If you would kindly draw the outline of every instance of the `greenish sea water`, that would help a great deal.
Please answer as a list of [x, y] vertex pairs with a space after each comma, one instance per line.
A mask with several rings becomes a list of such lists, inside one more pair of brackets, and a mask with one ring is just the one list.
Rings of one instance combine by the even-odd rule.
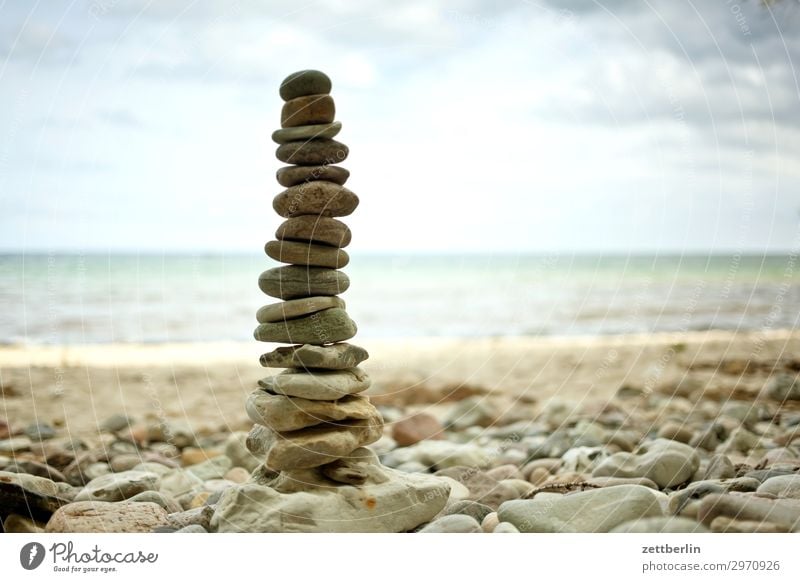
[[[353, 284], [343, 296], [359, 328], [359, 337], [577, 335], [716, 329], [754, 329], [797, 328], [800, 316], [800, 264], [794, 255], [593, 256], [566, 254], [543, 255], [355, 255], [345, 270]], [[261, 271], [278, 265], [262, 255], [9, 254], [0, 256], [0, 343], [90, 343], [249, 340], [255, 324], [255, 312], [260, 305], [275, 301], [259, 292], [256, 281]]]

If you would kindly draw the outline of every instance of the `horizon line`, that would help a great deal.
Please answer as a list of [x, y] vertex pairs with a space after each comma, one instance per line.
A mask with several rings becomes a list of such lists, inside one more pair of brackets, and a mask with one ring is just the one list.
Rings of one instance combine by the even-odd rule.
[[[468, 250], [461, 251], [451, 250], [423, 250], [403, 251], [399, 250], [347, 251], [352, 256], [373, 256], [377, 257], [396, 256], [434, 256], [448, 257], [455, 256], [500, 256], [504, 257], [517, 256], [531, 256], [542, 257], [556, 255], [634, 257], [687, 257], [732, 256], [753, 257], [786, 256], [798, 253], [798, 249], [710, 249], [666, 250], [646, 249], [631, 251], [617, 249], [607, 250], [590, 250], [564, 249], [560, 250], [490, 251]], [[179, 249], [151, 250], [113, 249], [108, 250], [94, 249], [36, 249], [30, 250], [0, 249], [0, 256], [93, 256], [144, 256], [148, 257], [163, 256], [185, 257], [194, 256], [239, 256], [262, 255], [264, 251], [228, 250], [211, 250], [205, 249], [195, 250]]]

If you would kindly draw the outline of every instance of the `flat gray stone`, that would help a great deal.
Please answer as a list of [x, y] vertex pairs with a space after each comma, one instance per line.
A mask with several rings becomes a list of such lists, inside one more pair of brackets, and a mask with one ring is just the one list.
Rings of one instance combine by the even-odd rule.
[[337, 183], [341, 185], [345, 184], [348, 179], [350, 174], [348, 170], [342, 167], [334, 165], [304, 166], [292, 166], [281, 167], [276, 174], [276, 178], [279, 184], [285, 187], [290, 187], [302, 183], [317, 180], [324, 180]]
[[626, 522], [619, 525], [612, 529], [610, 533], [710, 533], [710, 531], [702, 524], [694, 520], [684, 517], [666, 516], [668, 517], [654, 517], [638, 519]]
[[344, 396], [365, 391], [371, 384], [369, 377], [364, 371], [357, 367], [343, 370], [322, 370], [311, 373], [301, 369], [290, 368], [276, 375], [265, 378], [258, 382], [260, 386], [272, 393], [315, 400], [336, 400]]
[[162, 507], [168, 513], [178, 512], [182, 510], [181, 507], [175, 499], [168, 495], [157, 491], [145, 491], [128, 499], [129, 502], [145, 502], [154, 503]]
[[442, 512], [447, 515], [463, 514], [471, 517], [480, 523], [488, 515], [494, 511], [491, 507], [481, 503], [466, 499], [451, 501]]
[[326, 245], [284, 240], [282, 241], [270, 241], [265, 244], [265, 252], [271, 259], [290, 264], [334, 268], [341, 268], [349, 264], [349, 255], [342, 249]]
[[721, 454], [717, 454], [711, 456], [708, 460], [705, 470], [702, 476], [704, 480], [715, 479], [724, 479], [734, 477], [736, 473], [735, 467], [731, 460], [725, 455]]
[[349, 395], [334, 401], [314, 400], [271, 394], [263, 390], [255, 390], [248, 398], [245, 406], [248, 416], [254, 422], [278, 432], [292, 431], [320, 424], [349, 420], [364, 420], [374, 417], [379, 413], [366, 397], [355, 395]]
[[499, 522], [492, 532], [493, 533], [521, 533], [513, 524], [506, 522]]
[[450, 486], [446, 481], [429, 475], [405, 474], [382, 467], [376, 457], [372, 454], [370, 478], [358, 487], [334, 483], [322, 474], [321, 470], [308, 470], [296, 479], [300, 483], [297, 489], [284, 492], [283, 488], [273, 483], [250, 483], [230, 488], [223, 493], [211, 522], [211, 530], [219, 532], [331, 532], [396, 533], [409, 531], [430, 520], [440, 512], [448, 498]]
[[219, 455], [205, 461], [189, 466], [185, 470], [203, 481], [208, 481], [214, 479], [222, 479], [225, 475], [233, 466], [231, 459], [224, 455]]
[[191, 524], [175, 531], [174, 533], [179, 533], [177, 534], [186, 533], [208, 533], [206, 529], [202, 526], [198, 524]]
[[305, 215], [288, 219], [281, 224], [276, 231], [275, 235], [278, 240], [284, 240], [302, 242], [309, 242], [325, 244], [339, 248], [344, 248], [351, 242], [352, 234], [347, 225], [333, 218]]
[[346, 457], [355, 450], [378, 440], [382, 433], [383, 422], [380, 414], [376, 412], [372, 417], [364, 420], [341, 421], [335, 424], [322, 424], [298, 430], [279, 433], [270, 430], [262, 431], [251, 431], [251, 441], [261, 440], [252, 446], [253, 452], [265, 451], [265, 466], [276, 471], [282, 471], [312, 468], [327, 464]]
[[279, 216], [286, 218], [304, 215], [313, 215], [331, 217], [338, 217], [350, 215], [357, 207], [359, 203], [357, 195], [345, 187], [333, 182], [319, 180], [317, 181], [307, 182], [288, 188], [276, 196], [273, 200], [273, 208]]
[[768, 499], [745, 494], [712, 494], [706, 496], [699, 502], [698, 517], [708, 527], [717, 517], [727, 517], [735, 520], [773, 523], [782, 526], [790, 531], [800, 528], [800, 503], [794, 499]]
[[282, 144], [294, 141], [323, 138], [330, 139], [336, 136], [340, 131], [342, 126], [340, 122], [334, 122], [327, 124], [321, 124], [301, 126], [279, 129], [272, 133], [272, 140], [278, 144]]
[[280, 347], [260, 357], [261, 366], [274, 368], [327, 369], [339, 370], [356, 367], [370, 356], [364, 348], [344, 342], [326, 346], [321, 346], [306, 344], [300, 346]]
[[47, 478], [19, 473], [0, 471], [0, 510], [3, 516], [12, 513], [40, 521], [46, 521], [60, 507], [70, 502], [75, 494], [72, 487], [65, 483], [57, 483]]
[[345, 309], [345, 302], [341, 298], [334, 296], [318, 296], [296, 299], [267, 305], [260, 308], [256, 315], [258, 323], [274, 323], [309, 315], [330, 308], [338, 308]]
[[188, 494], [195, 494], [201, 491], [204, 486], [203, 480], [183, 468], [172, 469], [172, 470], [161, 477], [159, 485], [159, 491], [176, 499]]
[[696, 481], [689, 483], [686, 487], [673, 492], [668, 496], [668, 506], [670, 511], [674, 514], [681, 514], [685, 509], [704, 497], [711, 494], [718, 494], [727, 493], [732, 491], [745, 492], [755, 491], [759, 487], [760, 483], [758, 480], [747, 477], [742, 477], [720, 480], [712, 480]]
[[480, 525], [472, 516], [461, 514], [447, 515], [439, 518], [422, 528], [418, 533], [483, 533]]
[[348, 158], [349, 148], [344, 144], [332, 139], [315, 139], [306, 141], [290, 142], [280, 145], [276, 150], [276, 157], [282, 162], [295, 165], [318, 165], [339, 164]]
[[130, 470], [117, 473], [111, 473], [95, 478], [88, 483], [75, 498], [75, 501], [100, 501], [115, 502], [127, 499], [145, 491], [151, 491], [156, 489], [160, 478], [158, 474], [141, 471]]
[[341, 294], [349, 288], [350, 282], [348, 276], [343, 272], [338, 270], [319, 267], [309, 267], [290, 265], [269, 269], [260, 274], [258, 283], [261, 290], [268, 295], [285, 300], [318, 296], [329, 296]]
[[650, 489], [637, 485], [620, 485], [554, 497], [536, 498], [529, 500], [514, 500], [503, 503], [498, 509], [498, 518], [503, 522], [510, 522], [522, 532], [556, 533], [560, 532], [577, 533], [593, 533], [608, 532], [623, 523], [639, 518], [663, 516], [657, 495]]
[[772, 495], [779, 498], [787, 498], [800, 499], [800, 474], [792, 474], [772, 477], [764, 481], [757, 489], [757, 493]]
[[213, 515], [213, 508], [206, 506], [200, 506], [168, 515], [168, 525], [177, 529], [193, 525], [200, 525], [206, 530], [209, 528], [211, 519]]
[[277, 323], [265, 323], [258, 326], [254, 333], [255, 340], [260, 341], [286, 343], [322, 345], [346, 340], [352, 338], [357, 332], [356, 324], [352, 321], [344, 310], [339, 308], [330, 308], [304, 317]]
[[292, 127], [333, 123], [335, 116], [335, 103], [331, 96], [326, 94], [312, 94], [294, 98], [284, 103], [281, 113], [281, 127], [285, 128]]
[[[482, 474], [478, 469], [486, 469], [490, 467], [495, 457], [486, 450], [474, 442], [460, 443], [444, 440], [424, 440], [411, 446], [397, 448], [388, 453], [383, 460], [387, 465], [396, 466], [410, 462], [416, 462], [428, 467], [435, 467], [440, 470], [455, 467], [468, 467], [471, 474]], [[497, 480], [491, 479], [492, 483], [496, 484]]]
[[287, 76], [281, 83], [279, 91], [280, 96], [285, 102], [302, 96], [318, 94], [326, 94], [330, 93], [332, 86], [330, 78], [324, 73], [318, 70], [303, 70], [295, 72]]
[[591, 474], [596, 477], [608, 476], [629, 478], [636, 477], [642, 477], [650, 479], [662, 488], [672, 487], [687, 481], [692, 477], [699, 467], [699, 457], [693, 448], [682, 443], [666, 439], [655, 439], [640, 447], [636, 453], [618, 452], [603, 460]]

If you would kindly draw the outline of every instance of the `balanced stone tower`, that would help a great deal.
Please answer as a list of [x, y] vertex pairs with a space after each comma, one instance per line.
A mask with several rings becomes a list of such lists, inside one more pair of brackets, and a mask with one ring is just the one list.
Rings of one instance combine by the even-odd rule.
[[250, 482], [227, 491], [221, 498], [211, 525], [219, 531], [309, 531], [406, 532], [431, 519], [444, 507], [450, 487], [436, 476], [400, 473], [382, 466], [376, 455], [366, 447], [381, 438], [384, 424], [379, 412], [362, 393], [370, 387], [370, 377], [358, 366], [369, 357], [366, 350], [348, 342], [358, 329], [347, 313], [345, 303], [339, 296], [351, 285], [346, 274], [339, 270], [350, 262], [344, 247], [351, 242], [351, 231], [339, 218], [350, 215], [359, 204], [358, 196], [344, 186], [350, 172], [337, 165], [348, 157], [348, 147], [334, 139], [343, 127], [336, 120], [330, 79], [320, 71], [307, 70], [289, 75], [279, 87], [283, 101], [280, 129], [271, 136], [278, 145], [276, 157], [287, 165], [277, 171], [277, 180], [285, 189], [273, 199], [273, 208], [284, 220], [264, 249], [269, 257], [286, 265], [265, 270], [258, 279], [262, 292], [282, 301], [266, 305], [257, 311], [256, 340], [289, 344], [260, 356], [261, 366], [284, 370], [262, 380], [245, 404], [248, 415], [256, 423], [247, 440], [249, 450], [265, 460]]

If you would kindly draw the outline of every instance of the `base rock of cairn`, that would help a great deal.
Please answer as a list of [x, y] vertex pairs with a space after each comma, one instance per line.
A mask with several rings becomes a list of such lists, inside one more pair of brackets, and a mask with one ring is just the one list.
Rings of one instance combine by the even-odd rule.
[[247, 439], [248, 449], [265, 460], [248, 483], [228, 489], [222, 497], [210, 525], [216, 532], [404, 532], [429, 521], [443, 509], [451, 489], [446, 481], [433, 476], [400, 472], [383, 466], [368, 446], [383, 435], [383, 418], [363, 393], [370, 385], [370, 378], [358, 365], [369, 357], [365, 349], [347, 342], [358, 331], [339, 295], [351, 285], [348, 277], [338, 269], [348, 264], [349, 257], [343, 248], [351, 242], [351, 230], [337, 218], [350, 215], [360, 202], [356, 194], [344, 187], [350, 173], [336, 164], [348, 158], [348, 146], [332, 139], [341, 132], [342, 123], [334, 121], [335, 105], [330, 93], [332, 81], [322, 72], [310, 70], [292, 74], [281, 84], [280, 93], [285, 102], [281, 115], [281, 128], [273, 133], [277, 159], [290, 165], [277, 171], [278, 182], [287, 189], [275, 196], [272, 208], [286, 220], [276, 229], [275, 240], [265, 244], [266, 255], [287, 265], [266, 270], [259, 278], [259, 286], [265, 294], [283, 300], [258, 309], [256, 340], [291, 344], [260, 356], [263, 367], [285, 369], [260, 381], [259, 388], [249, 396], [245, 410], [256, 424]]

